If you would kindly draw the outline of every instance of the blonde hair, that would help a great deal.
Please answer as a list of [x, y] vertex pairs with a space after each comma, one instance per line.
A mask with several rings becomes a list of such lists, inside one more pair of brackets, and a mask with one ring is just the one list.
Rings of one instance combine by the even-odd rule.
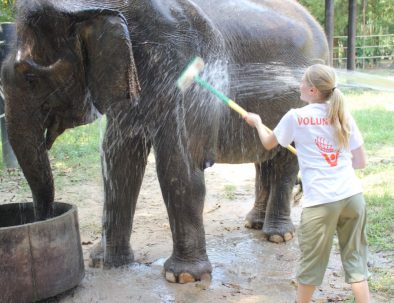
[[336, 75], [334, 69], [328, 66], [321, 64], [316, 64], [307, 68], [304, 79], [309, 86], [317, 88], [323, 98], [322, 101], [329, 103], [328, 119], [334, 129], [337, 141], [338, 149], [343, 147], [348, 149], [349, 145], [350, 130], [344, 97], [342, 93], [336, 86]]

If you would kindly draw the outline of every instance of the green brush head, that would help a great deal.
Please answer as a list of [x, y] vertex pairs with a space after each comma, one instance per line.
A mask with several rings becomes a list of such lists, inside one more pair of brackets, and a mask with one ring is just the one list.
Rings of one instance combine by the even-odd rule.
[[181, 74], [176, 83], [177, 87], [183, 92], [186, 91], [193, 81], [195, 76], [196, 76], [203, 70], [204, 66], [204, 61], [199, 57], [195, 57], [188, 65], [185, 69]]

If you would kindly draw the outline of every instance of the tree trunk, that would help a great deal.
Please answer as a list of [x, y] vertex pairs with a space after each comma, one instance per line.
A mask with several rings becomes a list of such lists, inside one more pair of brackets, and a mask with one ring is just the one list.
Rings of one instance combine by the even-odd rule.
[[333, 67], [333, 46], [334, 26], [334, 1], [332, 0], [326, 0], [325, 3], [325, 31], [329, 48], [329, 60], [328, 64]]
[[356, 37], [356, 30], [357, 8], [357, 0], [349, 0], [348, 22], [348, 33], [347, 54], [347, 69], [350, 70], [354, 70], [356, 66], [356, 59], [355, 55], [356, 55], [355, 49]]
[[[5, 111], [4, 104], [3, 88], [0, 82], [0, 122], [1, 138], [3, 161], [4, 165], [8, 168], [17, 168], [18, 164], [14, 153], [9, 142], [8, 138], [8, 134], [6, 130], [5, 123]], [[16, 27], [15, 23], [0, 23], [0, 66], [5, 59], [12, 46], [12, 41], [16, 31]]]

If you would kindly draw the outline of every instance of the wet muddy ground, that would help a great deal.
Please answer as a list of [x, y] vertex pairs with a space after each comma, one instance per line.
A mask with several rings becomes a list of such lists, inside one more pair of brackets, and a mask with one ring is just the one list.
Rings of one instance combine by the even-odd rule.
[[[132, 245], [135, 256], [136, 263], [121, 268], [107, 270], [88, 267], [89, 250], [99, 239], [100, 235], [103, 194], [100, 182], [76, 182], [74, 186], [68, 187], [57, 193], [57, 201], [77, 203], [86, 269], [85, 277], [78, 287], [45, 302], [79, 303], [92, 302], [160, 302], [164, 303], [219, 302], [255, 303], [260, 302], [294, 302], [296, 288], [294, 280], [297, 261], [299, 255], [297, 237], [287, 243], [277, 244], [267, 242], [260, 231], [244, 228], [244, 218], [254, 203], [254, 168], [253, 164], [231, 165], [217, 164], [206, 170], [207, 195], [204, 211], [204, 217], [208, 256], [213, 266], [212, 281], [201, 281], [184, 285], [170, 283], [165, 280], [162, 271], [164, 261], [170, 256], [172, 249], [172, 241], [167, 215], [156, 176], [154, 160], [151, 154], [135, 214], [132, 238]], [[351, 294], [349, 286], [345, 284], [337, 247], [334, 247], [323, 284], [315, 293], [313, 302], [350, 302]], [[371, 254], [371, 260], [383, 266], [390, 266], [384, 255]], [[292, 209], [293, 222], [298, 226], [301, 210], [301, 205], [295, 205]], [[373, 293], [374, 302], [390, 302], [378, 294]], [[1, 202], [13, 201], [21, 199], [11, 198], [13, 193], [8, 193]]]

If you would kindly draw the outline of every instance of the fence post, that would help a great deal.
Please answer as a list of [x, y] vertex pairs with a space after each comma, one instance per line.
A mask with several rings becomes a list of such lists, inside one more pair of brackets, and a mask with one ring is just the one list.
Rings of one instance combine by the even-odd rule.
[[347, 69], [350, 70], [354, 70], [355, 68], [355, 55], [356, 33], [356, 29], [357, 7], [357, 0], [349, 0], [348, 31], [347, 53]]
[[[8, 134], [5, 126], [4, 107], [4, 100], [2, 94], [0, 94], [0, 124], [1, 134], [2, 150], [3, 162], [6, 168], [14, 168], [18, 167], [18, 163], [14, 153], [8, 139]], [[13, 38], [15, 34], [15, 23], [1, 23], [0, 26], [0, 68], [3, 61], [6, 57], [13, 43]], [[1, 86], [0, 91], [3, 91]]]
[[326, 33], [329, 50], [329, 60], [328, 64], [333, 67], [333, 43], [334, 23], [334, 0], [326, 0], [325, 3], [325, 33]]

